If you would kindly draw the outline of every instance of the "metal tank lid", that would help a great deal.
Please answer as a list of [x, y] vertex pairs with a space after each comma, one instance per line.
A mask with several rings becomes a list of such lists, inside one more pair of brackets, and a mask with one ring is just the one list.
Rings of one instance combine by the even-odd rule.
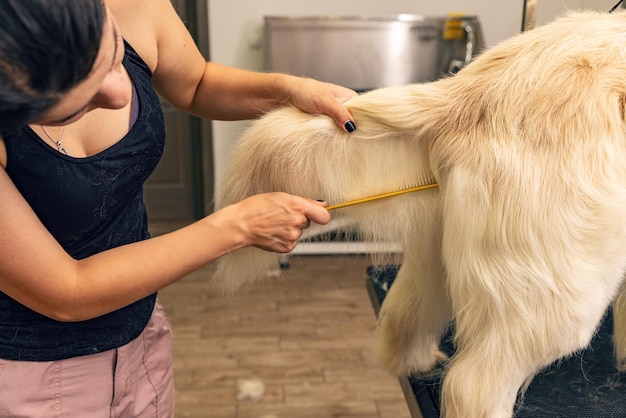
[[393, 15], [268, 15], [264, 16], [265, 21], [287, 22], [313, 23], [340, 22], [405, 22], [409, 23], [430, 22], [443, 22], [453, 20], [476, 19], [478, 18], [474, 15], [459, 14], [441, 15], [399, 14]]

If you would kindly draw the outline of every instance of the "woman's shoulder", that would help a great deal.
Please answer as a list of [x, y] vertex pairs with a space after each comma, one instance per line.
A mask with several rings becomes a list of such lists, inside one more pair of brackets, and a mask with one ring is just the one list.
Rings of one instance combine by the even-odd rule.
[[159, 26], [163, 24], [162, 18], [169, 15], [162, 10], [172, 7], [169, 0], [105, 0], [106, 5], [113, 16], [118, 26], [123, 37], [143, 59], [152, 71], [156, 68], [158, 57], [158, 34]]

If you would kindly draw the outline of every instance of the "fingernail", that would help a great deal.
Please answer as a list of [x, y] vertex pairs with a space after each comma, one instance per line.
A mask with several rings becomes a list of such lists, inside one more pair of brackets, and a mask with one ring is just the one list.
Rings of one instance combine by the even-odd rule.
[[346, 121], [348, 122], [345, 122], [344, 126], [347, 131], [351, 133], [352, 132], [356, 130], [356, 126], [354, 122], [350, 120]]
[[326, 201], [325, 200], [317, 199], [316, 201], [321, 203], [325, 203]]

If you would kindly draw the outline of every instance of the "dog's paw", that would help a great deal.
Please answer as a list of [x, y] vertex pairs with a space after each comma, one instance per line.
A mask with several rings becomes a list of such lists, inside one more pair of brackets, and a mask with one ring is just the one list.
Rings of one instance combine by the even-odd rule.
[[411, 374], [416, 375], [425, 374], [432, 371], [434, 369], [440, 364], [448, 361], [448, 356], [439, 349], [439, 345], [435, 343], [431, 343], [426, 347], [417, 347], [411, 352], [407, 354], [404, 367], [406, 375]]
[[384, 367], [389, 371], [397, 376], [418, 375], [426, 374], [431, 371], [439, 364], [447, 361], [448, 357], [439, 348], [439, 346], [432, 337], [430, 343], [422, 343], [415, 345], [401, 347], [389, 341], [385, 342], [379, 340], [378, 349], [379, 357]]

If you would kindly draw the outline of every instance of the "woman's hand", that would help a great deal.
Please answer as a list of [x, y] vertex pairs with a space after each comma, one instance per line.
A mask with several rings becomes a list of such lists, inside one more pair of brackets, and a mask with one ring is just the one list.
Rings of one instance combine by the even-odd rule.
[[348, 132], [353, 132], [356, 128], [354, 120], [348, 109], [342, 103], [358, 95], [355, 91], [345, 87], [308, 78], [304, 78], [289, 76], [285, 77], [286, 90], [293, 93], [287, 98], [286, 103], [294, 106], [305, 112], [313, 114], [325, 114], [331, 116], [338, 126]]
[[242, 236], [241, 246], [254, 246], [269, 251], [285, 253], [294, 249], [304, 229], [308, 228], [310, 221], [320, 224], [327, 224], [330, 220], [330, 213], [325, 209], [326, 203], [278, 192], [255, 195], [224, 209], [233, 211], [239, 219], [238, 221], [233, 220], [233, 225], [237, 227]]

